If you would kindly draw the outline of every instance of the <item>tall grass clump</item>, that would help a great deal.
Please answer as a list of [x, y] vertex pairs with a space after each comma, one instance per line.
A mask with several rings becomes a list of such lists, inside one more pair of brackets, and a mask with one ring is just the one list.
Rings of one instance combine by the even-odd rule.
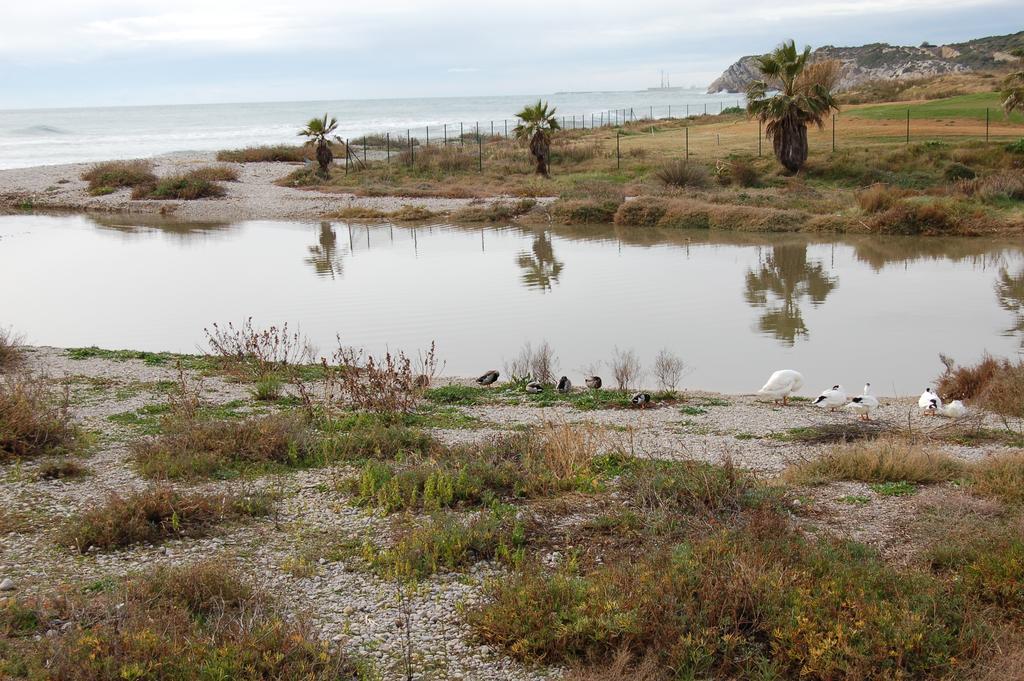
[[26, 372], [18, 371], [0, 375], [0, 463], [33, 458], [46, 455], [61, 455], [77, 452], [85, 443], [84, 434], [72, 418], [70, 412], [70, 398], [67, 390], [58, 393], [44, 377]]
[[312, 157], [309, 148], [304, 145], [274, 145], [272, 146], [259, 146], [233, 150], [224, 150], [217, 152], [216, 160], [222, 162], [248, 163], [259, 162], [304, 162]]
[[470, 516], [467, 521], [452, 512], [434, 514], [429, 520], [407, 529], [390, 548], [377, 549], [370, 545], [364, 546], [364, 556], [375, 570], [389, 577], [423, 578], [441, 570], [455, 570], [483, 560], [495, 559], [515, 564], [522, 561], [527, 537], [527, 526], [513, 506], [496, 505]]
[[894, 207], [901, 197], [903, 193], [884, 184], [876, 183], [856, 193], [857, 201], [862, 210], [868, 213], [878, 213], [886, 211]]
[[930, 450], [927, 446], [908, 443], [894, 438], [880, 438], [834, 448], [815, 458], [792, 465], [783, 474], [783, 478], [789, 483], [814, 485], [843, 480], [859, 481], [871, 483], [899, 482], [903, 481], [926, 484], [943, 482], [955, 479], [963, 472], [963, 465], [944, 452]]
[[153, 172], [151, 162], [135, 159], [134, 161], [112, 161], [96, 164], [82, 174], [81, 179], [88, 181], [90, 193], [97, 194], [109, 193], [119, 188], [126, 187], [132, 187], [151, 186], [156, 183], [156, 177]]
[[194, 200], [204, 198], [214, 198], [224, 196], [227, 192], [218, 182], [208, 179], [208, 173], [203, 169], [160, 178], [153, 184], [135, 186], [132, 196], [135, 199], [180, 200]]
[[655, 177], [666, 186], [676, 187], [705, 188], [710, 184], [710, 178], [707, 170], [703, 167], [684, 160], [676, 160], [663, 165], [655, 171]]
[[103, 501], [67, 519], [58, 534], [58, 543], [84, 553], [93, 547], [103, 550], [117, 549], [140, 543], [159, 543], [173, 538], [205, 536], [218, 524], [269, 513], [271, 504], [269, 498], [263, 495], [247, 496], [232, 493], [218, 494], [186, 493], [163, 487], [152, 487], [141, 491], [123, 495], [112, 493]]
[[977, 364], [969, 366], [959, 366], [950, 358], [942, 356], [942, 360], [946, 367], [945, 372], [939, 377], [937, 387], [940, 395], [947, 399], [971, 400], [974, 404], [1004, 417], [1013, 418], [1024, 418], [1024, 359], [1015, 362], [986, 355]]
[[19, 365], [23, 359], [22, 350], [24, 343], [24, 338], [12, 329], [8, 328], [0, 327], [0, 372], [8, 371]]
[[287, 616], [269, 593], [258, 587], [231, 565], [221, 561], [204, 561], [190, 564], [152, 569], [102, 589], [68, 593], [55, 598], [12, 599], [0, 608], [0, 671], [6, 678], [57, 679], [64, 681], [119, 681], [156, 678], [172, 681], [192, 679], [231, 679], [237, 681], [263, 681], [267, 679], [304, 679], [315, 681], [364, 678], [361, 669], [338, 648], [320, 640], [312, 624], [302, 617]]
[[433, 451], [429, 457], [416, 457], [411, 461], [367, 461], [359, 476], [348, 480], [347, 487], [355, 503], [375, 508], [388, 513], [404, 510], [421, 510], [434, 511], [446, 508], [485, 506], [494, 502], [553, 495], [568, 491], [591, 492], [601, 487], [603, 475], [598, 455], [605, 440], [603, 431], [592, 425], [546, 423], [526, 433], [502, 438], [493, 443]]
[[1002, 454], [993, 455], [970, 465], [968, 475], [969, 489], [972, 493], [982, 496], [994, 498], [1011, 505], [1024, 506], [1024, 451], [1019, 450]]

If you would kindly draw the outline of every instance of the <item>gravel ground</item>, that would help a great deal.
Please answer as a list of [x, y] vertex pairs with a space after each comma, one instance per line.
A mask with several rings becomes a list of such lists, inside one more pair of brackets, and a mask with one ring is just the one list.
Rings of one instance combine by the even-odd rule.
[[[385, 545], [391, 538], [391, 521], [351, 506], [337, 482], [355, 471], [345, 465], [240, 481], [220, 481], [190, 486], [194, 489], [252, 491], [265, 488], [284, 495], [275, 516], [227, 528], [210, 537], [80, 556], [54, 544], [53, 529], [66, 517], [112, 494], [140, 488], [147, 484], [131, 468], [126, 441], [136, 434], [108, 417], [166, 399], [166, 383], [178, 377], [174, 367], [148, 364], [137, 360], [71, 359], [63, 349], [38, 347], [27, 353], [29, 367], [52, 378], [69, 380], [75, 417], [96, 436], [94, 451], [83, 461], [91, 474], [76, 481], [35, 481], [33, 463], [0, 465], [0, 509], [27, 517], [27, 527], [0, 537], [0, 581], [12, 579], [16, 593], [44, 592], [65, 581], [83, 582], [134, 571], [151, 564], [178, 563], [219, 554], [235, 562], [257, 581], [269, 585], [293, 611], [309, 613], [326, 639], [342, 642], [353, 653], [373, 659], [388, 679], [400, 677], [406, 650], [405, 621], [398, 594], [408, 596], [409, 641], [417, 679], [535, 679], [560, 677], [559, 669], [528, 669], [474, 641], [459, 613], [460, 605], [478, 602], [484, 580], [501, 574], [500, 566], [482, 563], [462, 574], [440, 574], [422, 581], [414, 593], [404, 593], [399, 583], [381, 579], [346, 561], [330, 561], [317, 555], [320, 544], [369, 537]], [[781, 440], [776, 436], [793, 428], [854, 422], [854, 416], [817, 409], [805, 401], [781, 408], [748, 396], [693, 392], [682, 403], [643, 410], [625, 409], [579, 411], [567, 406], [491, 405], [461, 408], [486, 423], [485, 429], [434, 431], [439, 438], [451, 442], [468, 442], [544, 421], [602, 425], [606, 446], [646, 456], [732, 462], [771, 477], [790, 463], [815, 456], [828, 447]], [[929, 498], [883, 496], [861, 483], [838, 483], [807, 491], [805, 526], [865, 541], [897, 560], [906, 555], [913, 540], [907, 519]], [[914, 398], [884, 399], [877, 419], [893, 427], [912, 428], [922, 435], [949, 425], [948, 419], [919, 417]], [[206, 400], [220, 403], [249, 398], [249, 387], [216, 377], [201, 380]], [[945, 447], [954, 455], [970, 461], [992, 454], [998, 447]], [[948, 496], [962, 493], [941, 486], [930, 493]], [[574, 519], [567, 514], [564, 532], [571, 537]]]
[[[331, 193], [282, 187], [274, 183], [298, 168], [302, 164], [278, 163], [227, 164], [239, 169], [239, 181], [223, 183], [228, 193], [222, 198], [185, 201], [132, 200], [130, 189], [121, 189], [109, 195], [95, 197], [88, 194], [87, 185], [79, 176], [93, 164], [71, 164], [0, 170], [0, 207], [13, 208], [30, 200], [35, 209], [161, 214], [172, 214], [181, 219], [204, 221], [255, 219], [312, 219], [349, 207], [360, 207], [392, 212], [408, 204], [441, 213], [453, 211], [471, 204], [477, 205], [503, 199], [463, 199], [404, 197], [397, 196], [359, 197], [345, 193]], [[215, 163], [214, 153], [175, 153], [151, 159], [156, 175], [163, 176]]]

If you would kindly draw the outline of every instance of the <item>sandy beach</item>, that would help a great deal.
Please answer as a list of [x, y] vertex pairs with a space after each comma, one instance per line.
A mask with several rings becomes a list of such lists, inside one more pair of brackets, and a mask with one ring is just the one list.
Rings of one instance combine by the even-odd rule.
[[[239, 171], [239, 180], [225, 183], [226, 197], [194, 200], [133, 200], [130, 187], [102, 196], [90, 196], [87, 184], [80, 176], [94, 164], [71, 164], [0, 170], [0, 209], [14, 210], [27, 208], [45, 211], [109, 212], [168, 215], [182, 220], [213, 221], [260, 219], [308, 220], [321, 218], [345, 209], [359, 208], [390, 212], [406, 206], [412, 206], [443, 214], [469, 206], [480, 206], [504, 200], [502, 196], [490, 199], [465, 199], [393, 196], [359, 197], [352, 194], [297, 189], [280, 186], [276, 182], [303, 165], [291, 163], [261, 163], [227, 164], [216, 162], [214, 153], [172, 153], [152, 159], [153, 171], [160, 177], [212, 165], [230, 165]], [[336, 167], [334, 173], [345, 171]]]

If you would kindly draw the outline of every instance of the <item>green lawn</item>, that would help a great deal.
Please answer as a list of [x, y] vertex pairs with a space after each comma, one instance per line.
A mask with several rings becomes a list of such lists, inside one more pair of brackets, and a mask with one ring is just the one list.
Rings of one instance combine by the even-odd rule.
[[[974, 118], [980, 121], [984, 121], [986, 108], [990, 109], [990, 116], [993, 123], [1006, 121], [1001, 106], [1002, 98], [995, 92], [966, 95], [915, 103], [900, 103], [884, 104], [849, 110], [846, 115], [876, 120], [904, 119], [909, 107], [912, 119]], [[1024, 116], [1016, 111], [1008, 120], [1017, 123], [1024, 122]]]

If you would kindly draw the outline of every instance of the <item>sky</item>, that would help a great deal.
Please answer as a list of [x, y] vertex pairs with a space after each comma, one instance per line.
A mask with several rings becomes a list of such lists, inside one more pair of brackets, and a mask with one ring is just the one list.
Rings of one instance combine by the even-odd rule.
[[304, 0], [300, 4], [261, 0], [51, 0], [44, 2], [5, 0], [0, 15], [0, 109], [217, 102], [278, 101], [551, 93], [556, 91], [627, 90], [656, 86], [664, 69], [674, 85], [705, 86], [741, 55], [766, 52], [785, 38], [812, 45], [858, 45], [871, 42], [916, 45], [924, 41], [941, 44], [1024, 29], [1024, 3], [1019, 0], [778, 0], [771, 2], [684, 0], [577, 1], [527, 0], [497, 4], [481, 0]]

